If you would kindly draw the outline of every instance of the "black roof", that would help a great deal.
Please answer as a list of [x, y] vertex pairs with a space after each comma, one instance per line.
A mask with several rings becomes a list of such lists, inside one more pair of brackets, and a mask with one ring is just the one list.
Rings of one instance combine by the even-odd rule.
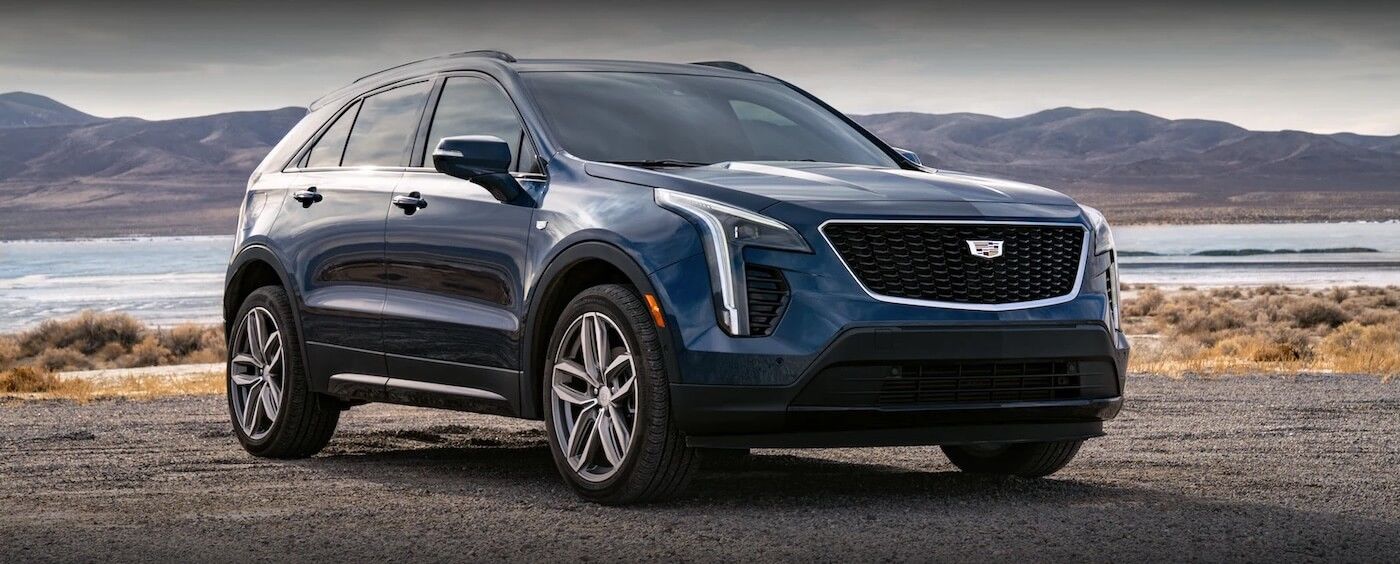
[[345, 86], [327, 94], [312, 103], [309, 108], [314, 110], [330, 101], [403, 79], [436, 72], [456, 70], [479, 70], [493, 66], [506, 68], [518, 72], [578, 71], [609, 72], [643, 72], [723, 76], [763, 77], [742, 64], [726, 61], [711, 61], [695, 63], [674, 63], [589, 59], [517, 59], [505, 52], [492, 50], [476, 50], [448, 54], [409, 62], [366, 75]]

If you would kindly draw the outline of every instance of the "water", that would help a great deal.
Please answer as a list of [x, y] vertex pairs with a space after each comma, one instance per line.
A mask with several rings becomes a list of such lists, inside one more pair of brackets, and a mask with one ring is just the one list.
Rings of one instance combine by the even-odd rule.
[[[1278, 284], [1313, 287], [1345, 285], [1400, 285], [1400, 222], [1380, 223], [1315, 223], [1169, 226], [1123, 226], [1114, 231], [1121, 258], [1121, 277], [1124, 282], [1180, 286], [1213, 286]], [[1379, 252], [1349, 252], [1262, 254], [1250, 256], [1202, 256], [1194, 254], [1209, 251], [1236, 251], [1245, 249], [1310, 251], [1365, 247]], [[1154, 253], [1159, 256], [1130, 256], [1135, 253]]]
[[[182, 322], [216, 323], [219, 319], [224, 270], [232, 243], [230, 236], [0, 242], [0, 334], [21, 330], [48, 318], [70, 316], [84, 309], [127, 312], [155, 325], [169, 325]], [[1400, 284], [1400, 223], [1345, 223], [1341, 224], [1289, 224], [1120, 227], [1114, 231], [1119, 249], [1126, 254], [1152, 252], [1160, 256], [1126, 256], [1121, 259], [1123, 282], [1198, 286], [1276, 284], [1315, 286]], [[1380, 253], [1277, 254], [1242, 257], [1192, 256], [1201, 251], [1251, 249], [1320, 249], [1367, 246]]]
[[85, 309], [126, 312], [156, 325], [169, 325], [184, 322], [214, 323], [221, 319], [220, 309], [224, 271], [232, 245], [232, 237], [156, 237], [54, 241], [0, 242], [0, 333], [7, 333], [29, 327], [45, 319], [70, 316]]

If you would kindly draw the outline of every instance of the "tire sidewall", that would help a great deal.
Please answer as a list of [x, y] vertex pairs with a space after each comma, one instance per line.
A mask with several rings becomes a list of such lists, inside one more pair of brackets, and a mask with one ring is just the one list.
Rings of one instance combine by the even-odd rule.
[[[542, 378], [542, 390], [546, 431], [553, 459], [560, 473], [579, 491], [591, 497], [604, 495], [625, 489], [636, 474], [634, 470], [643, 458], [657, 456], [644, 448], [651, 433], [658, 432], [649, 425], [656, 414], [654, 410], [667, 408], [665, 393], [659, 394], [654, 380], [664, 380], [664, 367], [653, 363], [653, 355], [647, 353], [654, 349], [659, 350], [660, 342], [655, 330], [649, 326], [637, 327], [633, 316], [598, 286], [583, 292], [566, 307], [556, 322], [546, 353]], [[605, 480], [596, 482], [583, 479], [570, 466], [555, 432], [554, 409], [552, 393], [552, 367], [566, 331], [582, 315], [591, 312], [603, 313], [616, 323], [632, 355], [638, 396], [635, 430], [632, 434], [627, 456], [620, 468]], [[635, 300], [635, 292], [630, 292]]]

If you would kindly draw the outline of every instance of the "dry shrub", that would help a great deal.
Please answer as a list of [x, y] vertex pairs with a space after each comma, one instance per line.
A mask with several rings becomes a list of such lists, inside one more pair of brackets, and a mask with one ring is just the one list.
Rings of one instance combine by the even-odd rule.
[[63, 370], [101, 368], [127, 368], [184, 363], [211, 363], [223, 361], [226, 346], [220, 326], [179, 325], [166, 330], [149, 328], [127, 314], [85, 311], [73, 318], [45, 321], [35, 328], [14, 336], [0, 336], [0, 370], [16, 366], [35, 366], [49, 370]]
[[185, 356], [199, 350], [203, 343], [205, 328], [197, 325], [183, 324], [168, 330], [158, 331], [159, 344], [176, 356]]
[[86, 370], [93, 368], [93, 364], [86, 355], [73, 348], [57, 348], [45, 350], [33, 358], [31, 364], [40, 369], [47, 371]]
[[1400, 330], [1386, 326], [1366, 326], [1356, 323], [1347, 323], [1323, 339], [1318, 345], [1317, 352], [1339, 371], [1391, 375], [1400, 374]]
[[85, 310], [78, 317], [62, 320], [46, 320], [34, 329], [22, 334], [19, 339], [25, 356], [34, 356], [47, 349], [62, 348], [73, 348], [84, 354], [92, 354], [113, 341], [128, 347], [138, 342], [145, 331], [144, 325], [129, 315], [120, 313], [99, 313]]
[[1350, 316], [1335, 302], [1321, 298], [1311, 297], [1304, 298], [1289, 305], [1283, 310], [1286, 317], [1291, 319], [1296, 327], [1305, 328], [1323, 325], [1330, 327], [1337, 327], [1350, 320]]
[[3, 370], [11, 366], [22, 357], [22, 353], [21, 348], [17, 339], [7, 336], [0, 336], [0, 370]]
[[104, 363], [110, 363], [129, 352], [128, 347], [124, 346], [120, 343], [113, 342], [106, 345], [97, 351], [93, 356]]
[[1149, 316], [1156, 312], [1165, 301], [1164, 293], [1155, 287], [1148, 287], [1138, 292], [1134, 297], [1124, 300], [1122, 307], [1123, 316]]
[[1278, 286], [1267, 286], [1248, 289], [1154, 291], [1146, 287], [1124, 305], [1124, 326], [1134, 340], [1133, 370], [1169, 374], [1212, 374], [1312, 370], [1374, 374], [1386, 377], [1400, 373], [1400, 287], [1354, 287], [1314, 291]]
[[38, 393], [47, 392], [57, 388], [60, 381], [58, 377], [48, 371], [27, 367], [18, 367], [0, 374], [0, 393]]
[[160, 343], [159, 339], [154, 335], [147, 335], [143, 340], [131, 347], [131, 352], [115, 360], [117, 365], [124, 368], [168, 365], [174, 359], [174, 355]]
[[1230, 336], [1219, 341], [1206, 353], [1211, 356], [1244, 359], [1252, 362], [1273, 363], [1301, 361], [1311, 354], [1306, 338], [1295, 334], [1282, 333], [1276, 336], [1257, 334], [1245, 334]]
[[1188, 297], [1171, 301], [1162, 305], [1157, 313], [1158, 323], [1166, 325], [1167, 331], [1172, 334], [1203, 337], [1209, 340], [1212, 335], [1219, 332], [1243, 327], [1246, 322], [1245, 313], [1231, 303], [1212, 300], [1204, 294], [1194, 293]]

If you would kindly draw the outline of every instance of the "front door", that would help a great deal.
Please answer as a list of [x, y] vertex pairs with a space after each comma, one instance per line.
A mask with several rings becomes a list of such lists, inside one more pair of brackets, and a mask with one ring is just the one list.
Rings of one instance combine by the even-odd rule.
[[427, 165], [407, 171], [394, 195], [423, 201], [423, 207], [391, 207], [386, 225], [387, 294], [384, 315], [384, 343], [391, 378], [423, 384], [417, 388], [460, 398], [472, 409], [508, 413], [518, 408], [518, 400], [527, 232], [533, 216], [532, 207], [500, 203], [481, 186], [431, 170], [431, 151], [442, 137], [466, 135], [492, 135], [512, 143], [515, 170], [534, 168], [535, 155], [514, 106], [500, 86], [485, 77], [454, 76], [443, 79], [438, 105], [428, 121], [426, 146], [415, 162]]
[[348, 374], [383, 377], [388, 374], [383, 352], [382, 312], [385, 299], [384, 224], [393, 193], [403, 176], [431, 83], [421, 81], [378, 91], [348, 105], [302, 157], [296, 170], [287, 175], [292, 183], [276, 226], [288, 243], [289, 263], [295, 265], [303, 334], [312, 381], [324, 385], [333, 375]]

